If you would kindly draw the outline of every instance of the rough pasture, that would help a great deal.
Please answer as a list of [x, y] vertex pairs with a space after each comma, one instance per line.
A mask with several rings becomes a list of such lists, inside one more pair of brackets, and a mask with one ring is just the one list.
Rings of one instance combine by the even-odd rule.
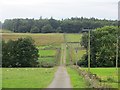
[[37, 46], [44, 45], [59, 45], [64, 41], [63, 36], [62, 34], [37, 34], [23, 33], [25, 34], [21, 33], [3, 33], [2, 36], [3, 40], [7, 41], [11, 39], [12, 40], [17, 40], [19, 38], [32, 37], [35, 42], [35, 43]]

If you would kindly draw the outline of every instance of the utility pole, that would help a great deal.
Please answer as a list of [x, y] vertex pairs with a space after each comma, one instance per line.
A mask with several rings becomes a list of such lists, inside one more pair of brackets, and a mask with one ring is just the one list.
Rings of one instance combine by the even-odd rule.
[[78, 49], [77, 48], [75, 49], [76, 53], [76, 65], [77, 67], [78, 55]]
[[90, 73], [90, 57], [91, 59], [90, 54], [90, 33], [91, 29], [84, 29], [82, 31], [84, 32], [88, 32], [88, 47], [87, 51], [88, 55], [88, 73]]
[[116, 47], [116, 69], [118, 72], [118, 48], [119, 50], [118, 45], [118, 38], [119, 38], [117, 34], [116, 35], [117, 40]]
[[90, 74], [90, 31], [89, 29], [88, 36], [88, 71]]

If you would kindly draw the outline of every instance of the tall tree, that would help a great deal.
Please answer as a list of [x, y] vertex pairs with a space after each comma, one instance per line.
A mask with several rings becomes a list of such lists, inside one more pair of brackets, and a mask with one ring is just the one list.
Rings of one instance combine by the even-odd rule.
[[[96, 30], [91, 31], [91, 66], [94, 67], [111, 67], [115, 66], [116, 60], [115, 62], [116, 56], [116, 46], [117, 36], [116, 38], [117, 27], [110, 26], [106, 26], [106, 27], [96, 29]], [[88, 35], [83, 35], [81, 44], [87, 49], [88, 47]], [[87, 57], [88, 55], [86, 54], [83, 59], [80, 65], [85, 64], [83, 65], [87, 64], [84, 62], [87, 62]]]

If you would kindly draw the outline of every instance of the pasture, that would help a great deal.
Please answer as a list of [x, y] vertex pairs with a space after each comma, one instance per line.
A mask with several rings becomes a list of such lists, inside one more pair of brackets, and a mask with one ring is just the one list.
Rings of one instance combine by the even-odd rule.
[[81, 40], [82, 34], [65, 34], [66, 42], [80, 42]]
[[50, 57], [54, 57], [56, 54], [56, 50], [39, 50], [39, 53], [40, 57], [46, 57], [46, 56]]
[[[44, 49], [39, 49], [39, 62], [40, 66], [45, 67], [51, 67], [55, 65], [59, 65], [58, 64], [60, 60], [59, 56], [60, 57], [58, 50], [56, 49], [46, 49], [48, 50]], [[57, 57], [58, 55], [59, 57]]]
[[54, 33], [50, 34], [38, 34], [24, 33], [3, 33], [2, 35], [2, 39], [6, 41], [11, 40], [9, 39], [13, 40], [17, 40], [19, 38], [23, 38], [30, 37], [35, 41], [35, 45], [39, 46], [43, 45], [41, 46], [48, 45], [54, 45], [52, 46], [57, 45], [59, 45], [64, 41], [63, 36], [62, 34], [52, 34]]
[[44, 88], [48, 86], [52, 80], [54, 76], [54, 74], [56, 70], [56, 68], [3, 68], [2, 71], [2, 82], [3, 80], [2, 85], [2, 87], [5, 88]]

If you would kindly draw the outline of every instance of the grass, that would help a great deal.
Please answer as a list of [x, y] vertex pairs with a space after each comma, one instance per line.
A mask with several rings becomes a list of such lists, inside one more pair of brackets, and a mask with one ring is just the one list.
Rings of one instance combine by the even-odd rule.
[[48, 86], [51, 82], [54, 76], [54, 74], [56, 70], [56, 68], [3, 68], [2, 71], [2, 81], [3, 79], [2, 87], [5, 88], [44, 88]]
[[66, 34], [65, 37], [67, 42], [80, 42], [81, 40], [82, 34]]
[[69, 49], [66, 49], [66, 65], [69, 65], [70, 64], [70, 60]]
[[53, 49], [51, 50], [56, 49], [62, 47], [59, 45], [45, 45], [43, 46], [38, 46], [36, 47], [40, 50], [50, 50]]
[[55, 62], [55, 58], [53, 57], [48, 57], [44, 58], [39, 58], [39, 62], [42, 63], [54, 63]]
[[[43, 50], [45, 49], [39, 49], [39, 57], [40, 55], [39, 60], [39, 65], [42, 66], [53, 66], [57, 64], [59, 63], [57, 62], [60, 61], [56, 58], [57, 54], [57, 50], [55, 49], [51, 50], [53, 49], [48, 50], [48, 49]], [[57, 59], [58, 61], [56, 61]]]
[[49, 56], [55, 56], [56, 54], [56, 50], [39, 50], [39, 53], [40, 57], [44, 56], [42, 57]]
[[[47, 46], [51, 46], [49, 45], [56, 46], [60, 46], [64, 41], [63, 34], [57, 33], [53, 33], [41, 34], [37, 33], [39, 34], [25, 33], [6, 33], [8, 32], [2, 34], [2, 38], [6, 41], [11, 40], [9, 39], [14, 40], [18, 40], [16, 39], [21, 38], [32, 37], [35, 42], [35, 44], [38, 46], [42, 46], [40, 45], [44, 46], [46, 45]], [[66, 34], [66, 37], [65, 35], [67, 42], [80, 42], [82, 34]]]
[[0, 68], [0, 89], [2, 89], [2, 68]]
[[0, 33], [12, 33], [12, 31], [8, 30], [6, 30], [0, 29]]
[[82, 76], [79, 75], [77, 71], [70, 67], [67, 67], [67, 70], [70, 76], [72, 86], [74, 87], [72, 88], [86, 88], [86, 83], [84, 79], [83, 80]]
[[[71, 57], [72, 62], [76, 62], [76, 60], [80, 60], [84, 54], [86, 54], [86, 50], [83, 49], [83, 50], [80, 50], [79, 48], [76, 54], [76, 50], [74, 48], [70, 48], [67, 52], [68, 55], [67, 55], [67, 61], [69, 61]], [[70, 53], [68, 54], [68, 53]], [[69, 55], [70, 54], [70, 55]]]
[[73, 59], [75, 60], [78, 59], [76, 60], [80, 60], [85, 53], [86, 55], [86, 50], [78, 50], [76, 54], [76, 51], [74, 49], [73, 54], [74, 52], [73, 56], [74, 54]]
[[35, 45], [39, 46], [44, 45], [58, 45], [59, 46], [63, 41], [64, 43], [63, 34], [52, 33], [50, 34], [51, 33], [43, 34], [38, 34], [24, 33], [3, 33], [2, 36], [3, 40], [7, 41], [11, 39], [12, 40], [18, 40], [16, 39], [21, 38], [32, 37], [35, 42]]
[[[118, 82], [118, 76], [116, 72], [116, 69], [114, 68], [92, 68], [90, 69], [91, 73], [96, 74], [97, 74], [97, 76], [101, 78], [103, 82], [104, 80], [106, 83], [107, 84], [113, 87], [114, 88], [118, 88], [118, 83], [115, 82]], [[87, 68], [83, 68], [83, 69], [88, 70]]]

